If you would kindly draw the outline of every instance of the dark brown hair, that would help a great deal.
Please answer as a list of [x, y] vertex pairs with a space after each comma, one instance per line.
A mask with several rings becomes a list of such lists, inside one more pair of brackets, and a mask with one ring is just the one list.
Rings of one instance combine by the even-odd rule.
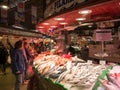
[[14, 47], [16, 48], [14, 49], [18, 49], [22, 47], [22, 41], [20, 40], [16, 42]]

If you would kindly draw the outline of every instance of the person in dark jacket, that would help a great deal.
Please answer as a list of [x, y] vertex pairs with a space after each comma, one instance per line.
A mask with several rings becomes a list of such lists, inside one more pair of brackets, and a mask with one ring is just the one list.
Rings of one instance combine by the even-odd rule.
[[70, 53], [73, 57], [75, 54], [75, 50], [72, 46], [71, 44], [68, 49], [68, 53]]
[[3, 74], [6, 74], [6, 66], [8, 54], [6, 47], [1, 43], [3, 42], [0, 42], [0, 64], [2, 71]]
[[84, 45], [81, 49], [81, 55], [82, 59], [86, 61], [89, 60], [89, 47], [88, 49], [87, 45]]
[[11, 63], [12, 71], [16, 78], [15, 87], [15, 89], [13, 90], [20, 90], [20, 86], [23, 82], [23, 77], [25, 66], [24, 62], [24, 58], [22, 50], [22, 41], [20, 41], [22, 40], [18, 41], [15, 43], [15, 47], [12, 51], [11, 56]]

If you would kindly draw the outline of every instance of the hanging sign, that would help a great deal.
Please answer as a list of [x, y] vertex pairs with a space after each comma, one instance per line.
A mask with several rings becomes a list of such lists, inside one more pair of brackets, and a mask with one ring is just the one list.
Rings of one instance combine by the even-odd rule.
[[7, 17], [8, 17], [7, 13], [7, 9], [2, 9], [1, 7], [1, 22], [3, 23], [7, 23]]
[[24, 12], [25, 10], [25, 6], [24, 2], [20, 1], [22, 2], [18, 2], [18, 8], [17, 6], [18, 12]]
[[22, 22], [26, 21], [25, 20], [25, 13], [24, 15], [25, 9], [25, 3], [21, 1], [22, 2], [18, 2], [18, 8], [17, 6], [18, 14], [18, 20]]
[[112, 37], [112, 32], [111, 34], [112, 30], [110, 29], [97, 29], [96, 32], [96, 41], [111, 41]]
[[1, 9], [1, 17], [6, 18], [7, 18], [7, 9]]
[[31, 10], [32, 8], [31, 12], [32, 11], [31, 13], [32, 17], [32, 23], [35, 24], [37, 23], [37, 7], [33, 6], [32, 6]]
[[13, 13], [15, 14], [15, 24], [16, 26], [20, 26], [20, 21], [18, 19], [18, 13], [17, 12]]
[[77, 3], [78, 4], [85, 2], [87, 0], [55, 0], [55, 2], [54, 2], [47, 7], [44, 14], [46, 18], [47, 17], [48, 17], [52, 15], [57, 12], [59, 12], [64, 9], [64, 10], [70, 8], [71, 7], [75, 7]]

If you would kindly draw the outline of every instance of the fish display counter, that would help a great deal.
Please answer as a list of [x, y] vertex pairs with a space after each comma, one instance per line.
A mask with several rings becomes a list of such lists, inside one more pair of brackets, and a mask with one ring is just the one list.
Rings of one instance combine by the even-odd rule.
[[[42, 87], [44, 86], [44, 89], [38, 89], [41, 90], [92, 90], [92, 89], [97, 81], [98, 77], [102, 74], [102, 71], [106, 69], [106, 67], [105, 65], [93, 64], [87, 63], [83, 61], [83, 60], [76, 57], [72, 57], [68, 55], [59, 56], [57, 55], [39, 55], [34, 61], [33, 66], [35, 73], [35, 75], [39, 78], [34, 82], [39, 82], [40, 85], [37, 86]], [[57, 89], [52, 89], [55, 88]]]
[[118, 64], [114, 64], [109, 66], [104, 70], [103, 69], [102, 73], [98, 78], [92, 90], [120, 90], [120, 65]]

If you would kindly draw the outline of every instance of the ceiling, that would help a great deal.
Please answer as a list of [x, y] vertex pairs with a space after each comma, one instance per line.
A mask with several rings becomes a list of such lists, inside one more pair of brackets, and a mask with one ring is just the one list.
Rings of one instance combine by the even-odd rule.
[[[7, 26], [11, 26], [12, 27], [15, 23], [16, 22], [15, 19], [15, 13], [17, 12], [17, 8], [18, 2], [22, 1], [25, 2], [25, 12], [24, 13], [25, 17], [24, 15], [25, 21], [23, 22], [20, 21], [20, 26], [24, 28], [24, 29], [29, 31], [30, 30], [35, 30], [36, 26], [35, 28], [36, 24], [32, 23], [32, 21], [31, 16], [32, 18], [31, 11], [31, 6], [36, 6], [37, 8], [37, 12], [38, 10], [37, 15], [37, 21], [39, 21], [39, 18], [43, 18], [43, 9], [44, 11], [43, 7], [44, 9], [43, 5], [44, 7], [44, 2], [43, 1], [45, 0], [3, 0], [1, 1], [0, 2], [0, 10], [2, 7], [2, 5], [5, 5], [9, 7], [8, 12], [7, 22]], [[0, 22], [0, 24], [4, 24], [5, 26], [5, 24]], [[1, 14], [1, 9], [0, 11], [0, 16]], [[1, 20], [1, 15], [0, 18]]]
[[18, 2], [22, 1], [26, 2], [31, 0], [2, 0], [4, 1], [3, 4], [8, 4], [9, 8], [12, 8], [17, 6]]
[[[75, 9], [77, 10], [70, 11], [66, 13], [62, 14], [56, 16], [43, 21], [39, 23], [38, 22], [37, 29], [37, 30], [43, 33], [48, 34], [49, 34], [51, 30], [54, 30], [56, 32], [58, 30], [60, 30], [60, 27], [62, 29], [66, 27], [67, 28], [68, 26], [68, 28], [70, 27], [70, 29], [68, 29], [69, 31], [71, 28], [73, 31], [76, 27], [77, 26], [81, 25], [81, 23], [90, 22], [98, 22], [108, 20], [119, 19], [120, 17], [120, 0], [112, 0], [101, 4], [99, 4], [95, 5], [80, 9]], [[92, 11], [88, 14], [85, 14], [77, 13], [83, 10], [90, 10]], [[80, 20], [82, 21], [75, 20], [78, 18], [87, 18], [84, 20]], [[64, 18], [64, 20], [58, 21], [60, 20], [55, 20], [55, 18]], [[65, 24], [60, 24], [61, 22], [65, 22]]]

